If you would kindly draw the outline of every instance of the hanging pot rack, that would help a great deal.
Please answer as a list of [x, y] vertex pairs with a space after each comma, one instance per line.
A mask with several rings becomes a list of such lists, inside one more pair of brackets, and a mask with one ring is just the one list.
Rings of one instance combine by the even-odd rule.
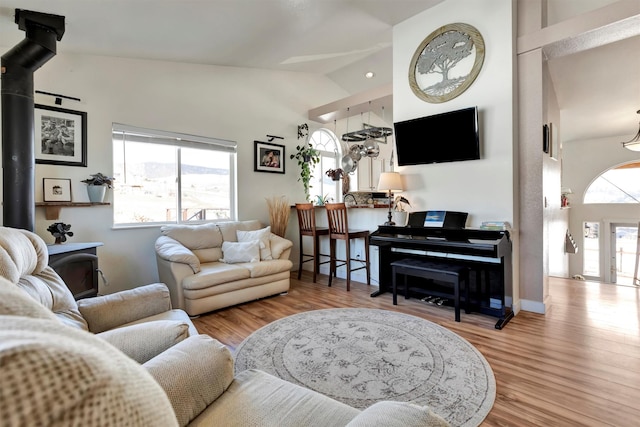
[[[377, 158], [380, 151], [378, 143], [387, 143], [387, 137], [393, 134], [392, 128], [386, 127], [381, 127], [375, 126], [362, 122], [362, 129], [355, 131], [349, 132], [348, 119], [349, 121], [349, 108], [347, 108], [347, 132], [342, 135], [342, 142], [351, 143], [341, 161], [341, 165], [344, 173], [348, 174], [352, 173], [357, 169], [358, 163], [364, 157]], [[382, 114], [384, 120], [384, 107], [382, 107]], [[371, 112], [371, 108], [369, 110], [369, 119]], [[371, 106], [371, 100], [368, 104]]]
[[365, 141], [369, 139], [375, 139], [380, 143], [387, 143], [387, 137], [392, 135], [393, 133], [392, 129], [387, 127], [378, 127], [363, 123], [363, 129], [351, 132], [346, 133], [342, 135], [342, 140], [346, 142], [360, 142]]

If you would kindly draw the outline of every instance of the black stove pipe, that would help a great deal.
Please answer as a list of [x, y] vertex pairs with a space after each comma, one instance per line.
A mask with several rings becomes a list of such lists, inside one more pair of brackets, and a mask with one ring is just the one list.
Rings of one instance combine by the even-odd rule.
[[19, 228], [35, 231], [35, 205], [34, 104], [34, 84], [33, 73], [56, 54], [56, 40], [60, 41], [64, 33], [64, 17], [55, 15], [15, 9], [15, 21], [20, 30], [25, 31], [27, 37], [1, 57], [1, 65], [2, 147], [3, 187], [3, 226]]

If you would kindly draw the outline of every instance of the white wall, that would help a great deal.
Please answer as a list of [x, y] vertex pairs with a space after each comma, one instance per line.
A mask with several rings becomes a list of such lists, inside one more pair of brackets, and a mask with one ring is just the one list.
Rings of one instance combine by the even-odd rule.
[[[256, 219], [269, 223], [265, 197], [286, 195], [291, 203], [304, 200], [303, 187], [297, 179], [299, 173], [296, 163], [288, 158], [297, 144], [297, 125], [308, 122], [307, 110], [346, 96], [345, 92], [323, 76], [295, 73], [94, 56], [58, 54], [35, 73], [35, 89], [81, 98], [81, 102], [64, 101], [61, 107], [88, 112], [88, 168], [36, 165], [36, 201], [41, 201], [42, 178], [71, 178], [73, 201], [87, 201], [86, 190], [80, 181], [97, 172], [112, 174], [111, 125], [116, 122], [148, 128], [233, 140], [238, 142], [238, 209], [240, 219]], [[102, 287], [100, 292], [109, 293], [158, 280], [153, 242], [159, 233], [158, 227], [112, 230], [112, 206], [85, 208], [62, 208], [59, 220], [72, 225], [73, 242], [98, 241], [105, 243], [98, 250], [100, 266], [110, 282], [109, 287]], [[266, 133], [285, 137], [280, 143], [285, 145], [285, 175], [253, 172], [254, 140], [265, 140]], [[45, 229], [55, 220], [45, 220], [43, 207], [36, 210], [36, 232], [48, 242], [53, 242], [53, 237]], [[297, 229], [292, 214], [287, 236], [293, 240]], [[36, 97], [36, 103], [53, 103], [53, 99]], [[0, 48], [5, 53], [13, 46]]]
[[[471, 2], [462, 0], [448, 0], [394, 27], [393, 41], [394, 61], [394, 122], [478, 105], [480, 116], [481, 144], [481, 160], [399, 167], [398, 171], [403, 175], [407, 189], [404, 194], [412, 203], [412, 210], [443, 210], [464, 211], [469, 213], [468, 227], [476, 227], [487, 220], [504, 220], [516, 227], [516, 175], [514, 171], [514, 149], [516, 142], [514, 137], [515, 93], [514, 84], [513, 5], [511, 0], [479, 0]], [[474, 83], [464, 93], [445, 103], [431, 104], [419, 99], [411, 90], [408, 79], [409, 65], [416, 49], [431, 32], [444, 25], [458, 22], [472, 25], [479, 31], [484, 39], [486, 53], [483, 67]], [[446, 144], [447, 141], [415, 141], [427, 150], [430, 144]], [[514, 270], [519, 261], [514, 257]], [[516, 274], [513, 286], [518, 287]]]
[[[545, 243], [543, 247], [544, 253], [544, 271], [548, 271], [549, 276], [568, 277], [569, 256], [565, 251], [565, 236], [569, 227], [568, 220], [568, 210], [561, 208], [561, 198], [563, 154], [561, 148], [561, 115], [554, 86], [545, 63], [543, 69], [545, 100], [545, 121], [550, 127], [550, 154], [543, 153], [543, 184], [544, 204], [543, 202]], [[548, 294], [548, 281], [544, 280], [543, 296]]]
[[[469, 226], [479, 226], [482, 221], [493, 220], [504, 220], [513, 223], [514, 217], [513, 182], [513, 125], [512, 121], [514, 106], [512, 23], [511, 18], [512, 8], [510, 0], [483, 0], [471, 2], [459, 0], [448, 0], [394, 27], [394, 121], [400, 121], [478, 105], [480, 116], [481, 146], [481, 160], [427, 165], [408, 166], [396, 168], [404, 177], [409, 190], [405, 192], [416, 210], [453, 210], [469, 212]], [[484, 38], [486, 54], [481, 72], [467, 91], [450, 101], [439, 104], [428, 103], [418, 98], [410, 89], [408, 78], [409, 64], [416, 49], [429, 34], [440, 26], [458, 22], [467, 23], [477, 28]], [[430, 144], [444, 144], [448, 142], [424, 139], [416, 142], [428, 150]]]

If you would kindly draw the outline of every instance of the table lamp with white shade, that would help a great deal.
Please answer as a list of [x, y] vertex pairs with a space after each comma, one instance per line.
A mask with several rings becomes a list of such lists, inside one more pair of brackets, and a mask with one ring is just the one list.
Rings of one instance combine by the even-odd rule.
[[392, 220], [392, 199], [394, 191], [403, 191], [401, 177], [398, 172], [382, 172], [379, 179], [378, 185], [377, 187], [379, 191], [385, 191], [388, 193], [389, 203], [388, 217], [388, 221], [383, 224], [386, 226], [393, 226], [396, 224]]

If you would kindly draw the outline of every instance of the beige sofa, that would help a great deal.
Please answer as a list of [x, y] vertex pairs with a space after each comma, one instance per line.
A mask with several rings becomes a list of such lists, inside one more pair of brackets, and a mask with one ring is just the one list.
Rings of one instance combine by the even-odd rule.
[[155, 241], [155, 247], [159, 280], [167, 285], [170, 290], [172, 306], [186, 311], [192, 317], [203, 313], [273, 295], [288, 292], [290, 283], [290, 272], [293, 265], [289, 258], [293, 243], [270, 232], [270, 227], [264, 227], [258, 220], [234, 221], [196, 225], [170, 225], [161, 227], [161, 236]]

